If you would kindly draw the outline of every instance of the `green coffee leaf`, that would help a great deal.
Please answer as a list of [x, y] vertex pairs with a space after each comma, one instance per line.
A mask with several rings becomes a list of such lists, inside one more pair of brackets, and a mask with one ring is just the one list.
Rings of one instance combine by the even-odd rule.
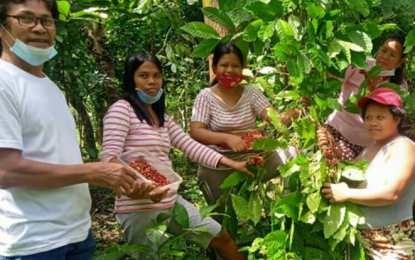
[[259, 196], [259, 194], [255, 192], [252, 192], [250, 197], [248, 206], [250, 214], [249, 217], [254, 223], [255, 225], [259, 222], [261, 218], [262, 210], [261, 202]]
[[241, 221], [244, 221], [249, 219], [250, 215], [249, 205], [247, 201], [242, 197], [238, 195], [234, 194], [231, 194], [232, 204], [235, 210], [236, 214]]
[[307, 12], [309, 17], [313, 19], [322, 19], [325, 15], [325, 10], [320, 6], [316, 4], [312, 3], [311, 3], [307, 5]]
[[220, 12], [217, 8], [211, 7], [204, 7], [202, 10], [203, 14], [208, 18], [214, 22], [222, 26], [231, 30], [233, 30], [236, 28], [235, 27], [232, 21], [228, 15], [224, 12]]
[[199, 44], [199, 45], [195, 47], [192, 53], [193, 56], [198, 57], [203, 57], [201, 58], [207, 57], [210, 55], [216, 46], [220, 41], [221, 40], [215, 39], [208, 39], [203, 41]]
[[181, 29], [195, 37], [198, 37], [208, 39], [220, 39], [219, 35], [214, 28], [202, 22], [190, 22], [181, 27]]
[[288, 236], [285, 230], [279, 230], [270, 233], [266, 235], [264, 239], [263, 244], [268, 247], [268, 250], [276, 251], [279, 249], [284, 249], [286, 246], [286, 244]]
[[365, 33], [361, 31], [350, 31], [348, 34], [349, 39], [355, 44], [356, 44], [365, 50], [366, 53], [370, 53], [373, 47], [373, 46], [371, 38]]
[[70, 3], [67, 1], [57, 1], [57, 3], [59, 14], [59, 20], [66, 21], [69, 16], [70, 12]]
[[407, 48], [411, 47], [415, 45], [415, 28], [412, 28], [412, 29], [408, 34], [406, 37], [405, 44], [404, 44], [406, 48]]
[[153, 226], [146, 229], [146, 234], [149, 240], [153, 242], [158, 244], [161, 240], [165, 233], [167, 229], [167, 225], [165, 224], [158, 224], [160, 225]]
[[250, 14], [256, 18], [261, 19], [264, 21], [273, 21], [276, 17], [276, 11], [265, 3], [256, 1], [258, 2], [253, 2], [247, 5], [245, 8]]
[[173, 211], [174, 216], [177, 223], [184, 229], [189, 228], [189, 216], [187, 211], [185, 207], [179, 203], [175, 203], [175, 205]]
[[307, 196], [306, 202], [307, 206], [312, 213], [316, 213], [319, 207], [321, 200], [321, 196], [319, 191], [316, 192], [311, 194]]
[[369, 5], [366, 0], [345, 0], [345, 1], [352, 10], [363, 15], [365, 17], [367, 17], [370, 13], [370, 9]]
[[217, 206], [215, 203], [214, 205], [206, 206], [201, 207], [199, 211], [201, 216], [203, 217], [201, 218], [204, 218], [208, 216]]
[[234, 172], [229, 176], [228, 176], [220, 186], [221, 189], [225, 190], [237, 185], [242, 182], [248, 179], [249, 177], [247, 174], [239, 172]]
[[243, 37], [244, 41], [248, 42], [252, 42], [256, 40], [257, 36], [259, 30], [263, 24], [263, 21], [259, 19], [250, 23], [245, 29], [243, 33]]
[[339, 229], [343, 222], [345, 218], [346, 211], [346, 207], [345, 204], [341, 203], [334, 203], [330, 205], [330, 206], [324, 221], [324, 236], [326, 239], [330, 237]]
[[316, 218], [314, 214], [309, 211], [301, 217], [300, 220], [301, 221], [308, 224], [313, 224], [315, 222]]
[[274, 25], [271, 23], [267, 24], [263, 24], [260, 29], [259, 28], [258, 35], [259, 39], [264, 42], [269, 39], [274, 35]]
[[286, 21], [279, 19], [276, 24], [275, 27], [276, 30], [279, 38], [280, 38], [281, 41], [286, 41], [294, 38], [294, 31], [290, 24], [289, 25]]

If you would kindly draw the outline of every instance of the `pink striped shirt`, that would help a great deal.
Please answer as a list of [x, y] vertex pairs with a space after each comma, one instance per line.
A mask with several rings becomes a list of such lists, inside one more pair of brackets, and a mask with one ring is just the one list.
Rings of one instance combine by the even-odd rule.
[[210, 88], [203, 89], [196, 97], [193, 108], [191, 122], [201, 122], [206, 124], [209, 130], [216, 132], [222, 132], [236, 130], [244, 130], [256, 128], [256, 118], [260, 116], [261, 112], [267, 107], [271, 105], [268, 99], [257, 89], [253, 87], [245, 86], [240, 99], [236, 105], [231, 107], [225, 104], [216, 97], [215, 97]]
[[[169, 157], [169, 152], [172, 147], [179, 149], [188, 157], [192, 160], [209, 167], [216, 167], [222, 156], [209, 148], [195, 141], [185, 134], [177, 124], [168, 116], [164, 115], [165, 122], [163, 127], [158, 128], [150, 126], [144, 119], [142, 123], [137, 117], [131, 105], [125, 100], [119, 100], [110, 107], [104, 118], [103, 141], [101, 156], [101, 160], [107, 162], [124, 152], [140, 147], [144, 147], [148, 150], [168, 167], [172, 167], [172, 163]], [[154, 203], [150, 200], [136, 200], [125, 196], [115, 199], [115, 212], [130, 212], [138, 210], [157, 209], [167, 208], [173, 206], [175, 199], [171, 201], [162, 201], [159, 203]], [[146, 207], [151, 204], [151, 208]]]

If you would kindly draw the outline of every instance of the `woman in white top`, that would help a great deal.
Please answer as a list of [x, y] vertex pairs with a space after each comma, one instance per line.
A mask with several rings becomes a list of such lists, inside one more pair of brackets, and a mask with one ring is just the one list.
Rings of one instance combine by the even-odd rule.
[[365, 128], [374, 141], [373, 145], [367, 147], [356, 160], [366, 160], [370, 162], [366, 172], [366, 181], [357, 188], [349, 188], [346, 183], [334, 184], [326, 183], [322, 191], [327, 199], [334, 203], [350, 201], [360, 205], [366, 221], [366, 226], [361, 231], [361, 241], [370, 259], [415, 259], [415, 229], [412, 210], [415, 194], [415, 144], [409, 139], [399, 134], [399, 130], [404, 116], [401, 99], [393, 90], [385, 88], [377, 88], [369, 96], [361, 98], [358, 103], [362, 110], [362, 116]]

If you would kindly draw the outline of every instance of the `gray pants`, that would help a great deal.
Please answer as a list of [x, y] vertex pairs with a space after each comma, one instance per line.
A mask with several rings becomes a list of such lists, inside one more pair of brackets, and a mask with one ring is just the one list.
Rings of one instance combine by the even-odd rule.
[[[209, 168], [199, 165], [198, 172], [199, 182], [199, 186], [208, 204], [211, 205], [215, 204], [220, 197], [223, 193], [223, 190], [219, 187], [223, 182], [229, 175], [235, 171], [235, 170], [227, 168], [221, 169], [222, 168], [216, 169]], [[294, 158], [298, 154], [298, 150], [294, 147], [289, 147], [285, 150], [278, 149], [273, 152], [266, 158], [264, 166], [266, 170], [266, 174], [264, 177], [263, 181], [268, 181], [271, 179], [278, 177], [279, 174], [277, 170], [277, 167], [286, 163]], [[215, 209], [215, 212], [224, 213], [225, 208], [224, 204]], [[220, 216], [215, 216], [214, 219], [221, 223], [223, 218]]]
[[[147, 259], [147, 255], [154, 257], [158, 247], [158, 245], [152, 242], [146, 235], [146, 229], [155, 225], [154, 221], [160, 213], [163, 213], [173, 215], [173, 208], [167, 208], [167, 209], [144, 211], [137, 211], [129, 213], [117, 213], [116, 218], [123, 230], [129, 244], [136, 245], [147, 245], [155, 251], [148, 253], [135, 254], [134, 257], [140, 259]], [[194, 242], [203, 248], [207, 248], [213, 238], [219, 234], [221, 230], [221, 226], [216, 221], [209, 217], [203, 218], [201, 216], [198, 209], [179, 195], [178, 196], [176, 203], [183, 205], [187, 210], [189, 218], [189, 228], [205, 228], [209, 230], [209, 233], [203, 232], [190, 232], [187, 237], [189, 240]], [[173, 218], [169, 218], [166, 224], [168, 227], [167, 232], [176, 235], [182, 234], [186, 232]]]

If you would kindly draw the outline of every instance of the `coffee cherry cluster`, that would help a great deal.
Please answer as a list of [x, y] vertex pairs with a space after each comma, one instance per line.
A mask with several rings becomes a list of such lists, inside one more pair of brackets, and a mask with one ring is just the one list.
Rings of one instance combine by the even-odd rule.
[[[235, 135], [239, 137], [243, 140], [245, 145], [248, 149], [252, 149], [252, 142], [259, 140], [264, 138], [264, 134], [262, 132], [258, 131], [259, 132], [254, 132], [236, 133], [232, 133], [232, 135]], [[220, 144], [217, 146], [221, 149], [225, 150], [229, 150], [230, 148], [228, 145], [224, 144]]]
[[256, 153], [253, 153], [249, 159], [248, 158], [247, 163], [251, 164], [252, 165], [257, 168], [261, 168], [264, 164], [265, 163], [265, 159], [263, 157]]
[[327, 147], [324, 152], [324, 157], [325, 155], [327, 165], [332, 166], [337, 165], [339, 162], [340, 161], [336, 158], [341, 158], [342, 154], [341, 150], [338, 148], [332, 145], [332, 146]]
[[131, 162], [130, 161], [129, 166], [136, 170], [136, 171], [142, 175], [148, 180], [154, 181], [157, 185], [157, 187], [161, 187], [170, 184], [170, 183], [165, 176], [161, 174], [148, 163], [147, 161], [143, 160], [136, 160], [138, 161]]

